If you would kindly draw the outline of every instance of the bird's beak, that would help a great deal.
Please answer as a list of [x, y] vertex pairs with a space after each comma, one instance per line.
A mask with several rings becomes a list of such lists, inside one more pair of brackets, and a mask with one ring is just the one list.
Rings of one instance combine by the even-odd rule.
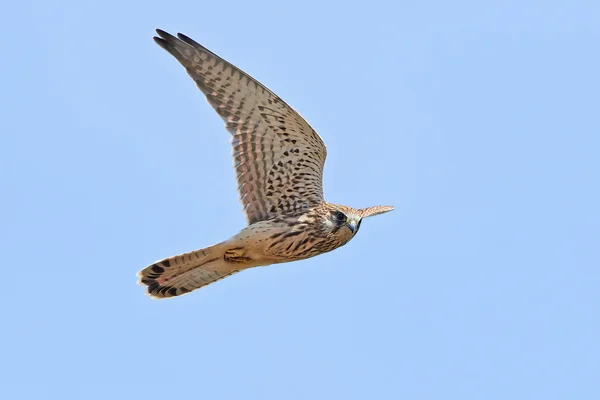
[[347, 227], [348, 225], [348, 228], [352, 231], [350, 232], [354, 233], [356, 229], [356, 223], [353, 221], [349, 221]]
[[350, 229], [352, 233], [355, 233], [357, 229], [358, 221], [353, 219], [349, 220], [347, 225], [349, 229]]

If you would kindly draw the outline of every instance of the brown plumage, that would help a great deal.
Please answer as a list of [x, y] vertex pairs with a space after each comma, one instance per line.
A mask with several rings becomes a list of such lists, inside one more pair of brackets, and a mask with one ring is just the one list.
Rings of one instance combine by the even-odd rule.
[[229, 240], [209, 247], [158, 261], [139, 272], [140, 283], [147, 286], [148, 293], [155, 298], [166, 298], [184, 294], [248, 268], [305, 259], [333, 250], [347, 243], [357, 232], [363, 218], [393, 210], [392, 206], [380, 206], [358, 209], [324, 202], [322, 185], [322, 173], [327, 152], [322, 139], [298, 113], [267, 88], [250, 76], [186, 36], [181, 34], [176, 37], [157, 29], [158, 36], [153, 39], [181, 63], [206, 97], [209, 103], [224, 120], [232, 137], [233, 155], [239, 194], [249, 225]]

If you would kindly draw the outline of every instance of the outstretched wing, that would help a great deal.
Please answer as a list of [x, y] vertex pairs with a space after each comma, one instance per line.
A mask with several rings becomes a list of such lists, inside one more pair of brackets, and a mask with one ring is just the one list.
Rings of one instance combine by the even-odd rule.
[[206, 97], [209, 103], [226, 123], [226, 128], [232, 135], [233, 156], [240, 198], [249, 224], [268, 219], [281, 214], [300, 211], [323, 202], [322, 175], [326, 154], [326, 148], [321, 138], [301, 116], [280, 98], [252, 77], [181, 33], [176, 37], [157, 29], [158, 36], [153, 39], [181, 63]]

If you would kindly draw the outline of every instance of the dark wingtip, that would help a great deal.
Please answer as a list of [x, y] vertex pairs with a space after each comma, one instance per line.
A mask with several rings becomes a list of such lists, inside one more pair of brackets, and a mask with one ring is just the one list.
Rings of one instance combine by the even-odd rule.
[[172, 35], [167, 32], [160, 29], [156, 29], [156, 32], [158, 36], [159, 37], [155, 36], [153, 37], [155, 41], [155, 42], [164, 47], [164, 44], [177, 42], [179, 40], [174, 36]]
[[161, 47], [177, 58], [179, 57], [175, 49], [176, 42], [180, 41], [176, 37], [160, 29], [156, 29], [156, 33], [160, 36], [153, 36], [153, 40]]
[[156, 33], [159, 35], [153, 37], [154, 41], [163, 48], [179, 59], [178, 53], [175, 49], [182, 46], [190, 46], [204, 51], [211, 54], [214, 54], [190, 38], [185, 35], [178, 33], [176, 37], [172, 35], [167, 32], [160, 29], [156, 29]]
[[200, 44], [195, 41], [184, 34], [180, 33], [177, 33], [177, 37], [184, 42], [193, 46], [197, 46], [202, 47]]
[[218, 55], [208, 49], [204, 46], [182, 33], [177, 33], [177, 38], [187, 44], [195, 48], [212, 55], [218, 57], [220, 57]]
[[165, 38], [173, 37], [172, 35], [165, 31], [160, 29], [155, 29], [156, 33], [161, 37], [167, 39]]
[[165, 39], [158, 37], [154, 36], [153, 39], [155, 42], [156, 43], [163, 48], [165, 48], [166, 50], [166, 46], [168, 45], [168, 43]]

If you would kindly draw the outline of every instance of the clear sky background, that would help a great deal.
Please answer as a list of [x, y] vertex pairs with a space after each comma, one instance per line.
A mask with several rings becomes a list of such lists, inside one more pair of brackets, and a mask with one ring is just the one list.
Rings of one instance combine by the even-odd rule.
[[[600, 399], [600, 4], [592, 1], [413, 1], [409, 2], [137, 1], [12, 1], [3, 6], [0, 69], [0, 204], [2, 276], [0, 388], [5, 399], [479, 399]], [[158, 259], [216, 243], [238, 232], [245, 224], [237, 197], [227, 131], [177, 61], [152, 42], [154, 28], [183, 32], [256, 77], [301, 112], [320, 133], [329, 149], [324, 186], [327, 200], [359, 207], [380, 204], [396, 205], [394, 212], [365, 221], [358, 236], [344, 248], [310, 260], [244, 272], [186, 296], [168, 301], [151, 301], [136, 284], [135, 272]]]

